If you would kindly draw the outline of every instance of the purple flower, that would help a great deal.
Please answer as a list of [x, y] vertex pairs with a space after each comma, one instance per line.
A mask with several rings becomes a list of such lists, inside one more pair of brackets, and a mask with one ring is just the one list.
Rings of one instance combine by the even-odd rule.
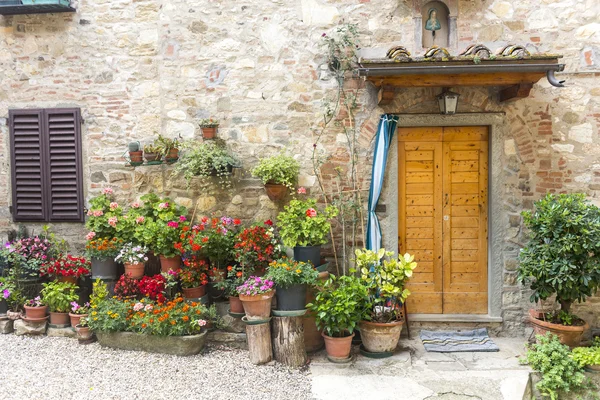
[[4, 299], [8, 299], [8, 296], [9, 298], [11, 294], [9, 290], [7, 289], [6, 288], [3, 292], [3, 295]]

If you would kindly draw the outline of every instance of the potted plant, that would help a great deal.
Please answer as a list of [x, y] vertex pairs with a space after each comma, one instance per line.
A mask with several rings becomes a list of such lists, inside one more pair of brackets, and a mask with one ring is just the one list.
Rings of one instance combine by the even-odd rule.
[[313, 302], [306, 305], [315, 316], [318, 329], [323, 330], [322, 336], [325, 340], [325, 345], [328, 356], [333, 362], [341, 362], [349, 360], [352, 341], [356, 327], [360, 321], [364, 320], [369, 313], [369, 308], [365, 301], [368, 296], [368, 290], [361, 282], [359, 278], [352, 276], [344, 276], [336, 277], [332, 274], [329, 279], [323, 283]]
[[244, 229], [237, 237], [234, 246], [234, 256], [237, 263], [246, 271], [246, 275], [251, 274], [261, 275], [265, 273], [270, 263], [284, 255], [283, 247], [274, 230], [272, 221], [268, 220], [261, 225], [257, 225]]
[[584, 368], [588, 371], [593, 372], [600, 373], [600, 337], [596, 337], [591, 347], [578, 347], [572, 350], [572, 357], [580, 366]]
[[142, 165], [143, 163], [143, 152], [140, 148], [140, 143], [138, 142], [130, 142], [128, 146], [129, 154], [129, 158], [131, 165], [135, 166]]
[[129, 242], [123, 246], [115, 258], [115, 262], [123, 263], [124, 265], [125, 274], [129, 274], [133, 279], [140, 279], [144, 276], [145, 262], [149, 260], [147, 256], [148, 248], [145, 246], [139, 245]]
[[218, 140], [209, 142], [199, 143], [195, 141], [189, 141], [182, 144], [183, 152], [179, 160], [174, 169], [173, 174], [182, 173], [189, 186], [193, 177], [199, 177], [205, 180], [216, 177], [221, 187], [225, 189], [231, 187], [231, 177], [233, 168], [240, 165], [239, 161], [231, 154], [227, 147], [225, 142], [221, 140]]
[[205, 260], [199, 259], [193, 256], [183, 261], [185, 262], [178, 274], [182, 289], [184, 298], [189, 299], [198, 299], [202, 297], [206, 294], [206, 286], [208, 283], [206, 272], [208, 268], [208, 264]]
[[88, 322], [88, 317], [82, 317], [79, 321], [79, 322], [75, 327], [77, 334], [78, 339], [81, 341], [87, 341], [91, 339], [93, 335], [93, 333], [90, 328]]
[[76, 327], [80, 322], [81, 318], [87, 317], [89, 313], [90, 308], [90, 304], [86, 303], [83, 305], [79, 305], [79, 303], [75, 301], [70, 303], [71, 307], [69, 314], [70, 322], [72, 327]]
[[114, 294], [117, 298], [122, 299], [132, 299], [137, 298], [140, 294], [140, 289], [138, 280], [132, 278], [130, 274], [123, 274], [115, 284], [114, 289]]
[[378, 252], [356, 249], [356, 268], [361, 272], [361, 280], [368, 290], [368, 297], [369, 313], [365, 315], [365, 319], [359, 323], [360, 332], [363, 345], [366, 351], [373, 353], [392, 353], [397, 346], [404, 321], [403, 319], [402, 306], [410, 294], [409, 290], [405, 288], [407, 282], [417, 265], [414, 261], [414, 256], [407, 254], [395, 256], [394, 252], [387, 252], [382, 248]]
[[147, 220], [140, 231], [136, 233], [136, 238], [141, 239], [140, 242], [146, 243], [154, 254], [159, 256], [161, 267], [161, 271], [166, 272], [170, 270], [178, 271], [181, 266], [181, 256], [177, 244], [180, 243], [180, 236], [185, 223], [176, 221], [169, 221], [167, 222], [160, 220], [155, 221]]
[[42, 265], [40, 269], [40, 276], [49, 276], [53, 277], [60, 282], [69, 282], [77, 285], [78, 280], [80, 277], [89, 275], [91, 271], [91, 262], [84, 257], [77, 257], [70, 254], [65, 255], [61, 254], [55, 258], [50, 260]]
[[273, 262], [269, 266], [266, 277], [274, 282], [276, 286], [277, 309], [286, 311], [295, 310], [304, 310], [306, 304], [307, 286], [311, 286], [316, 284], [319, 273], [311, 264], [287, 259], [287, 257]]
[[202, 119], [199, 121], [199, 125], [202, 131], [203, 138], [206, 139], [213, 139], [216, 137], [216, 133], [219, 125], [219, 121], [217, 119], [211, 118], [207, 118], [209, 119]]
[[260, 159], [259, 163], [252, 171], [252, 175], [261, 179], [265, 187], [268, 197], [273, 201], [278, 201], [284, 198], [287, 191], [293, 191], [298, 178], [300, 167], [299, 162], [289, 155], [283, 154], [279, 154], [272, 157]]
[[560, 306], [560, 311], [540, 314], [534, 310], [530, 310], [529, 319], [537, 334], [553, 333], [560, 337], [561, 342], [571, 347], [577, 347], [583, 334], [589, 327], [587, 323], [571, 313], [571, 304], [576, 301], [584, 301], [595, 293], [600, 285], [600, 209], [586, 201], [584, 194], [563, 194], [557, 195], [550, 194], [535, 203], [535, 211], [526, 211], [522, 213], [525, 225], [529, 231], [529, 240], [519, 255], [518, 281], [528, 285], [533, 291], [530, 300], [534, 302], [544, 301], [554, 295], [556, 301]]
[[248, 275], [244, 276], [245, 270], [238, 264], [233, 264], [226, 267], [226, 278], [217, 280], [214, 283], [216, 289], [221, 290], [228, 299], [229, 303], [229, 312], [233, 314], [243, 314], [244, 312], [243, 304], [239, 298], [239, 294], [237, 291], [237, 287], [242, 285], [248, 277]]
[[161, 152], [167, 162], [170, 163], [177, 161], [179, 157], [179, 147], [180, 143], [177, 138], [173, 139], [166, 138], [159, 134], [158, 138], [155, 143], [161, 150]]
[[116, 202], [113, 189], [109, 187], [102, 189], [102, 193], [91, 198], [89, 202], [89, 208], [87, 212], [86, 227], [89, 231], [86, 237], [87, 240], [105, 238], [121, 237], [118, 233], [118, 228], [120, 224], [124, 222], [122, 207]]
[[270, 316], [272, 299], [275, 293], [274, 286], [274, 282], [268, 279], [255, 276], [250, 276], [244, 283], [236, 288], [243, 306], [248, 320], [266, 319]]
[[71, 303], [78, 300], [78, 296], [76, 292], [79, 288], [75, 285], [67, 282], [50, 282], [43, 284], [43, 288], [41, 294], [43, 301], [48, 307], [50, 311], [50, 323], [54, 325], [69, 325], [69, 312]]
[[23, 293], [23, 285], [19, 278], [21, 275], [20, 264], [11, 266], [5, 273], [8, 275], [0, 278], [0, 304], [3, 305], [3, 311], [10, 320], [16, 320], [21, 318], [21, 313], [25, 300]]
[[141, 296], [148, 298], [152, 300], [157, 300], [164, 303], [165, 299], [164, 295], [165, 293], [167, 283], [165, 277], [161, 274], [157, 274], [153, 276], [145, 276], [139, 281], [138, 286], [139, 292]]
[[144, 146], [144, 157], [148, 163], [156, 163], [160, 164], [162, 161], [162, 151], [161, 147], [155, 144], [148, 144]]
[[327, 206], [324, 211], [317, 211], [316, 206], [316, 199], [301, 200], [295, 199], [290, 202], [278, 216], [278, 225], [281, 237], [286, 246], [294, 248], [294, 257], [297, 261], [310, 262], [315, 267], [320, 266], [320, 259], [321, 245], [326, 243], [331, 226], [329, 221], [338, 214], [338, 209], [332, 206]]
[[123, 245], [123, 240], [114, 237], [112, 238], [101, 238], [88, 240], [86, 244], [86, 254], [91, 260], [91, 264], [92, 278], [97, 278], [113, 280], [117, 278], [117, 265], [114, 259]]
[[5, 277], [0, 277], [0, 316], [6, 315], [8, 308], [8, 301], [7, 301], [10, 297], [12, 292], [11, 288]]
[[25, 318], [32, 320], [38, 320], [45, 319], [47, 315], [48, 306], [44, 304], [44, 302], [39, 295], [33, 299], [27, 300], [24, 305], [25, 313], [26, 313]]

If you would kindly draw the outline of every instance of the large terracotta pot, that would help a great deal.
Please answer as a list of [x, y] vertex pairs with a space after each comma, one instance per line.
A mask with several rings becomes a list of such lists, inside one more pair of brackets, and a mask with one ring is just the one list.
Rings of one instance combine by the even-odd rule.
[[229, 299], [230, 312], [239, 314], [244, 313], [244, 308], [242, 303], [239, 297], [230, 296]]
[[36, 319], [45, 318], [47, 313], [47, 306], [35, 307], [24, 306], [26, 315], [26, 318], [31, 319]]
[[366, 321], [359, 322], [360, 334], [364, 348], [369, 352], [375, 353], [392, 352], [396, 349], [400, 336], [403, 324], [403, 321], [399, 321], [388, 323], [378, 323]]
[[530, 309], [529, 312], [529, 321], [532, 323], [535, 334], [543, 335], [550, 333], [557, 335], [559, 338], [560, 342], [572, 348], [579, 346], [584, 332], [590, 328], [587, 322], [582, 326], [567, 326], [559, 324], [556, 324], [535, 318], [538, 314], [536, 310]]
[[140, 279], [144, 276], [145, 264], [146, 263], [124, 263], [124, 270], [125, 274], [130, 274], [130, 276], [134, 279]]
[[206, 285], [202, 285], [202, 286], [191, 288], [182, 288], [184, 297], [187, 299], [196, 299], [201, 297], [205, 295], [206, 293]]
[[70, 325], [70, 322], [69, 313], [54, 312], [50, 312], [50, 324], [55, 325]]
[[241, 293], [239, 297], [243, 305], [246, 316], [248, 320], [266, 319], [270, 316], [271, 312], [271, 307], [272, 299], [275, 293], [275, 290], [271, 290], [268, 292], [256, 295], [242, 295]]
[[286, 195], [289, 189], [284, 185], [280, 184], [275, 184], [267, 183], [266, 185], [265, 183], [265, 188], [267, 195], [271, 201], [275, 201], [274, 202], [282, 200]]
[[325, 342], [326, 351], [329, 357], [335, 360], [347, 360], [350, 356], [352, 342], [352, 338], [355, 336], [354, 333], [350, 336], [342, 337], [332, 337], [328, 336], [322, 332]]
[[216, 135], [217, 127], [201, 127], [202, 133], [204, 139], [214, 139]]
[[168, 272], [169, 270], [178, 271], [180, 270], [181, 264], [181, 256], [168, 257], [168, 258], [160, 254], [159, 259], [160, 257], [161, 271], [164, 272]]
[[78, 281], [78, 278], [74, 276], [58, 276], [56, 280], [59, 282], [66, 282], [71, 283], [76, 285]]
[[81, 318], [88, 317], [88, 314], [76, 314], [71, 313], [67, 314], [69, 315], [71, 326], [74, 327], [78, 325], [80, 321]]

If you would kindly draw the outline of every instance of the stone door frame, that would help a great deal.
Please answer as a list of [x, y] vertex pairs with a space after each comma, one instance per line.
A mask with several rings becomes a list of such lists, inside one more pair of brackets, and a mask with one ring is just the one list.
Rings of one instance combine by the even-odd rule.
[[[504, 139], [508, 137], [505, 113], [501, 112], [494, 113], [461, 113], [452, 115], [432, 114], [396, 114], [399, 118], [398, 127], [436, 127], [459, 126], [488, 126], [489, 130], [489, 189], [488, 194], [489, 198], [488, 255], [488, 315], [446, 314], [412, 314], [412, 321], [490, 322], [502, 322], [502, 316], [503, 256], [502, 249], [508, 223], [508, 216], [502, 205], [502, 196], [504, 184], [503, 165], [503, 147]], [[394, 135], [389, 151], [387, 164], [380, 204], [385, 206], [385, 215], [380, 216], [380, 221], [382, 229], [382, 245], [387, 249], [397, 249], [399, 207], [398, 202], [398, 143]]]

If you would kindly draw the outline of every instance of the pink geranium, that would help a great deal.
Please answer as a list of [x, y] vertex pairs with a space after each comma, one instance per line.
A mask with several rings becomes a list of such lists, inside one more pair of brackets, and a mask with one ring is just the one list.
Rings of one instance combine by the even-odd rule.
[[179, 223], [174, 221], [171, 221], [167, 223], [168, 226], [172, 228], [177, 228], [179, 227]]
[[118, 218], [116, 217], [110, 217], [108, 220], [108, 224], [114, 227], [116, 227], [117, 221], [118, 223]]
[[136, 209], [141, 207], [141, 204], [140, 203], [136, 201], [137, 202], [133, 202], [131, 205], [132, 208]]
[[111, 202], [110, 205], [110, 209], [112, 210], [116, 210], [114, 209], [118, 208], [118, 203], [116, 202]]
[[102, 190], [102, 193], [106, 195], [111, 194], [115, 193], [114, 192], [112, 188], [108, 187]]
[[306, 192], [307, 192], [305, 187], [300, 187], [299, 189], [298, 187], [297, 193], [300, 194], [306, 194]]
[[165, 203], [161, 203], [157, 206], [161, 209], [165, 209], [169, 208], [169, 203], [167, 202], [163, 202]]
[[94, 239], [94, 238], [96, 235], [96, 233], [92, 231], [90, 232], [86, 235], [86, 240], [90, 241], [90, 240]]
[[183, 222], [187, 220], [188, 219], [184, 216], [180, 216], [179, 218], [180, 222]]
[[93, 212], [93, 216], [95, 217], [99, 217], [103, 215], [104, 214], [102, 210], [94, 210]]
[[138, 216], [136, 219], [136, 223], [139, 224], [144, 223], [145, 219], [146, 218], [142, 216]]

